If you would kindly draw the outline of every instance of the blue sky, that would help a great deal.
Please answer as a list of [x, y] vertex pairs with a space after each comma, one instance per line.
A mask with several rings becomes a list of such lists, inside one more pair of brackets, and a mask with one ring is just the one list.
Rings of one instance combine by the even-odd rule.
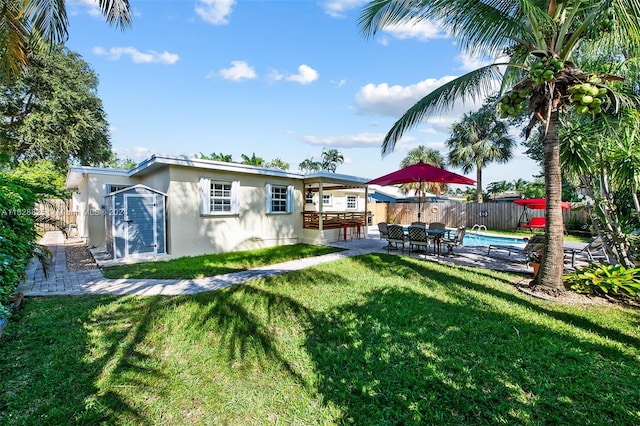
[[[462, 104], [444, 115], [433, 118], [411, 131], [396, 145], [395, 152], [383, 158], [380, 153], [382, 139], [394, 122], [415, 102], [441, 84], [474, 68], [481, 62], [462, 54], [435, 25], [428, 23], [386, 30], [374, 38], [364, 38], [356, 22], [366, 0], [130, 0], [134, 12], [132, 28], [122, 31], [106, 24], [91, 0], [73, 0], [67, 4], [70, 21], [68, 47], [81, 54], [100, 78], [99, 92], [111, 126], [112, 145], [117, 155], [139, 161], [154, 153], [190, 155], [213, 152], [230, 154], [239, 162], [241, 154], [255, 154], [269, 161], [277, 157], [289, 163], [293, 171], [305, 158], [319, 159], [323, 147], [336, 148], [344, 154], [345, 163], [337, 168], [338, 173], [373, 178], [397, 169], [407, 151], [421, 144], [446, 154], [445, 144], [451, 124], [460, 119], [463, 112], [476, 109], [480, 105]], [[540, 169], [517, 148], [514, 159], [506, 165], [489, 165], [482, 174], [485, 185], [493, 181], [519, 179], [531, 180]]]

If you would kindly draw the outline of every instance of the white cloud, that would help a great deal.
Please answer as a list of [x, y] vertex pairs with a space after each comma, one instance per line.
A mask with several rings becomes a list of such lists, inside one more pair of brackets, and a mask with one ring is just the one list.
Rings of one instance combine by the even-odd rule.
[[101, 16], [102, 13], [96, 0], [72, 0], [68, 3], [68, 7], [71, 15], [79, 14], [78, 8], [86, 11], [89, 15], [94, 17]]
[[286, 76], [286, 80], [289, 81], [296, 82], [304, 85], [308, 84], [318, 79], [319, 76], [317, 71], [307, 65], [303, 64], [298, 67], [298, 74]]
[[271, 82], [274, 82], [282, 80], [284, 78], [284, 74], [283, 74], [278, 71], [274, 69], [270, 69], [267, 75], [267, 79]]
[[490, 64], [495, 62], [492, 59], [485, 56], [479, 55], [474, 55], [469, 53], [463, 52], [457, 56], [456, 61], [461, 62], [460, 70], [467, 72], [471, 71]]
[[229, 68], [219, 70], [219, 75], [226, 80], [239, 81], [247, 79], [255, 79], [257, 75], [254, 69], [248, 65], [245, 61], [241, 61], [237, 60], [231, 62], [232, 66]]
[[114, 147], [113, 151], [119, 158], [123, 160], [129, 158], [136, 162], [140, 162], [148, 158], [157, 152], [150, 148], [139, 146], [132, 147]]
[[328, 1], [322, 1], [320, 5], [324, 10], [326, 14], [335, 18], [343, 18], [346, 16], [346, 12], [355, 9], [359, 8], [369, 2], [369, 0], [326, 0]]
[[342, 86], [346, 85], [347, 81], [346, 79], [343, 79], [339, 80], [331, 80], [331, 83], [335, 85], [337, 87], [344, 87]]
[[[444, 38], [447, 36], [440, 26], [433, 22], [422, 20], [413, 20], [408, 22], [404, 22], [397, 25], [385, 27], [383, 31], [395, 38], [400, 40], [411, 39], [416, 39], [420, 41], [425, 41], [437, 38]], [[383, 44], [387, 44], [386, 40]]]
[[309, 135], [302, 137], [302, 140], [308, 144], [326, 147], [357, 148], [363, 148], [380, 147], [385, 135], [384, 133], [362, 133], [355, 135], [331, 136], [317, 136]]
[[[69, 15], [73, 16], [78, 15], [86, 11], [87, 14], [93, 17], [102, 19], [104, 15], [99, 6], [98, 0], [71, 0], [67, 2], [67, 11]], [[139, 11], [133, 8], [133, 5], [130, 5], [130, 14], [133, 16], [139, 16], [141, 15]]]
[[[395, 85], [391, 86], [386, 83], [378, 84], [369, 84], [361, 88], [356, 95], [356, 107], [361, 113], [375, 115], [389, 116], [396, 119], [403, 115], [406, 111], [421, 99], [435, 89], [455, 78], [451, 76], [447, 76], [437, 79], [427, 79], [413, 85], [405, 86]], [[476, 110], [480, 108], [482, 101], [460, 100], [454, 104], [452, 109], [444, 111], [440, 114], [431, 116], [424, 121], [425, 127], [416, 127], [417, 131], [435, 136], [449, 135], [451, 125], [460, 119], [464, 113]], [[406, 135], [402, 140], [407, 142]]]
[[139, 51], [133, 47], [114, 47], [107, 50], [98, 46], [93, 49], [94, 54], [102, 56], [109, 56], [109, 59], [114, 60], [118, 60], [123, 56], [127, 55], [130, 56], [133, 62], [138, 64], [147, 63], [174, 64], [179, 60], [179, 55], [165, 51], [161, 53], [151, 50], [145, 53]]
[[396, 117], [399, 117], [419, 100], [435, 89], [456, 78], [452, 76], [446, 76], [438, 79], [433, 78], [424, 80], [416, 84], [407, 86], [393, 85], [391, 86], [386, 83], [376, 84], [370, 83], [361, 88], [357, 94], [355, 99], [356, 105], [360, 111], [366, 114], [378, 114]]
[[228, 18], [232, 11], [232, 7], [236, 4], [235, 0], [199, 0], [195, 8], [196, 13], [206, 22], [216, 25], [224, 25], [228, 24]]

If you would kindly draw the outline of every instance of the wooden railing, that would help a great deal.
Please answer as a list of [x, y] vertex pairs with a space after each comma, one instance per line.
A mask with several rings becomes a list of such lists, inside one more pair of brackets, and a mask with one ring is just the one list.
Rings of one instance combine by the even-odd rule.
[[342, 228], [345, 223], [349, 224], [354, 223], [366, 224], [366, 214], [363, 212], [325, 212], [321, 213], [315, 212], [303, 212], [303, 229], [320, 229], [320, 218], [322, 218], [322, 223], [323, 229], [337, 229]]

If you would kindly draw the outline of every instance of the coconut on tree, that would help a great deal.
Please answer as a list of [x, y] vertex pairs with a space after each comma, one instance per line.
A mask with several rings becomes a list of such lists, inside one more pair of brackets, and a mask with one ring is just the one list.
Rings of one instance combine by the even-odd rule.
[[640, 49], [640, 0], [377, 0], [369, 3], [362, 12], [359, 23], [364, 34], [370, 37], [386, 27], [427, 20], [439, 23], [462, 49], [471, 54], [484, 54], [495, 58], [507, 56], [506, 61], [497, 61], [454, 79], [429, 93], [408, 110], [390, 129], [382, 144], [383, 155], [392, 152], [397, 141], [407, 132], [428, 117], [451, 109], [457, 101], [480, 100], [491, 93], [497, 82], [501, 84], [503, 97], [498, 104], [500, 114], [504, 117], [526, 114], [530, 121], [525, 130], [538, 129], [544, 150], [545, 191], [547, 200], [545, 242], [541, 268], [537, 278], [539, 284], [556, 289], [563, 289], [563, 223], [561, 207], [562, 177], [559, 150], [559, 118], [561, 114], [575, 114], [580, 117], [589, 115], [596, 117], [604, 111], [615, 112], [622, 101], [632, 103], [634, 99], [622, 96], [612, 90], [612, 84], [621, 80], [609, 68], [581, 69], [573, 58], [586, 46], [597, 44], [609, 54], [610, 62], [615, 62], [620, 57], [637, 57]]

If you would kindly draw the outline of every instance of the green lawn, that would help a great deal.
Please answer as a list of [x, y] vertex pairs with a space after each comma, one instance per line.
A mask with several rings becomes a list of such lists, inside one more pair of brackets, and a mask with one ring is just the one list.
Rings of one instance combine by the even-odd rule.
[[533, 299], [518, 292], [511, 284], [515, 276], [478, 269], [460, 268], [392, 255], [374, 254], [344, 260], [212, 292], [180, 297], [115, 297], [97, 296], [29, 298], [24, 309], [9, 323], [0, 346], [0, 425], [118, 424], [144, 425], [167, 424], [258, 424], [366, 424], [508, 425], [575, 424], [640, 425], [640, 311], [618, 307], [570, 306]]
[[149, 279], [189, 279], [206, 277], [241, 271], [255, 267], [276, 264], [282, 262], [309, 257], [318, 256], [344, 250], [336, 247], [296, 244], [245, 251], [176, 258], [172, 260], [157, 262], [147, 262], [103, 268], [104, 277], [113, 279], [122, 278]]

